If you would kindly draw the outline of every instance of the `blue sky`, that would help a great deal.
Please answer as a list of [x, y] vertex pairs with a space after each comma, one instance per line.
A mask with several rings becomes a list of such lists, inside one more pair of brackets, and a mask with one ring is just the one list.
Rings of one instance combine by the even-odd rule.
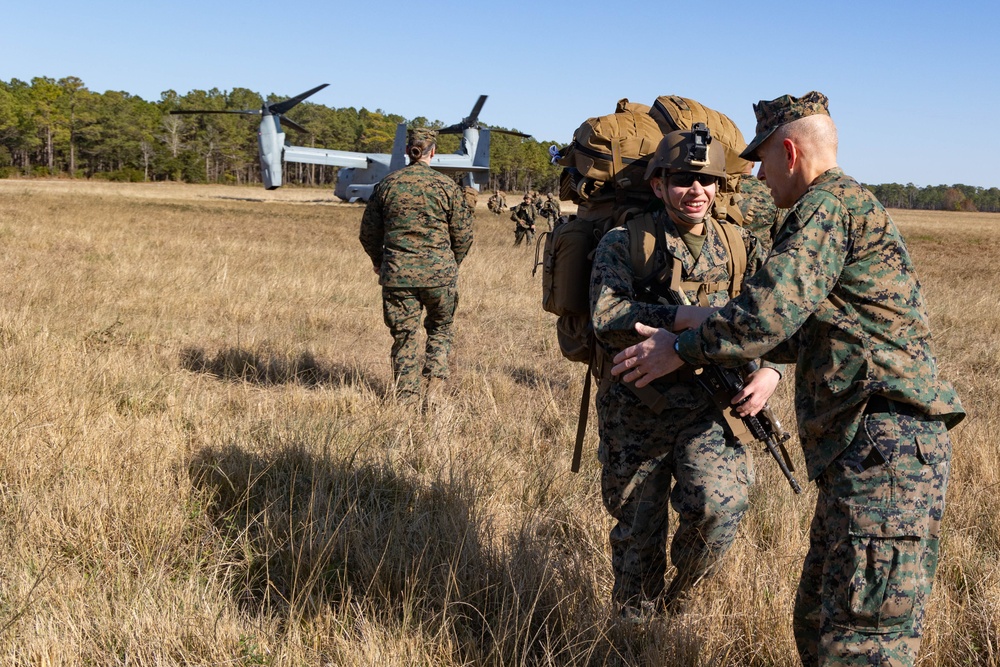
[[994, 1], [910, 2], [678, 2], [518, 0], [488, 5], [448, 0], [437, 2], [302, 0], [293, 3], [178, 0], [166, 3], [49, 0], [7, 3], [0, 80], [77, 76], [93, 91], [120, 90], [154, 101], [165, 91], [247, 88], [263, 94], [295, 95], [322, 83], [332, 84], [310, 100], [331, 107], [361, 107], [451, 123], [467, 115], [479, 93], [490, 95], [481, 115], [483, 122], [529, 132], [538, 140], [567, 143], [584, 118], [612, 112], [619, 97], [649, 104], [661, 93], [688, 96], [731, 116], [749, 141], [754, 131], [753, 102], [817, 89], [829, 96], [831, 113], [840, 131], [840, 165], [865, 183], [911, 182], [919, 186], [960, 183], [1000, 188], [1000, 4]]

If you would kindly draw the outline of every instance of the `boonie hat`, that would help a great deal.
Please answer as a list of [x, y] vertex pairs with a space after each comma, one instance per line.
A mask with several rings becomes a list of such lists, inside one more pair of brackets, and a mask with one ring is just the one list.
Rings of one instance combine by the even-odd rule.
[[829, 116], [828, 99], [825, 95], [816, 91], [812, 91], [799, 98], [788, 95], [784, 95], [776, 99], [769, 101], [762, 100], [753, 106], [757, 121], [755, 137], [739, 157], [751, 161], [760, 161], [756, 151], [766, 139], [779, 127], [792, 121], [812, 115], [820, 114]]

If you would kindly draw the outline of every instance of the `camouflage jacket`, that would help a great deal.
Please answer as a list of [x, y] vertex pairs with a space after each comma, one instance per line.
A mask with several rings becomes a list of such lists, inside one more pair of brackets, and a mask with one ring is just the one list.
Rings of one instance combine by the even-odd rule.
[[[636, 293], [635, 272], [631, 255], [628, 229], [623, 226], [612, 229], [603, 236], [595, 253], [590, 292], [593, 327], [601, 348], [610, 356], [643, 339], [635, 331], [635, 323], [640, 322], [650, 326], [673, 329], [677, 307], [652, 303], [652, 298]], [[696, 261], [665, 211], [661, 210], [655, 213], [665, 232], [666, 249], [673, 261], [682, 263], [682, 280], [696, 282], [715, 282], [723, 287], [707, 295], [708, 305], [721, 308], [729, 299], [728, 286], [730, 282], [727, 251], [716, 222], [708, 217], [705, 242]], [[694, 382], [675, 382], [668, 378], [655, 381], [652, 386], [667, 398], [674, 408], [691, 407], [711, 401], [702, 390], [693, 391]], [[747, 255], [747, 267], [740, 281], [745, 282], [762, 264], [764, 256], [758, 242], [748, 230], [740, 229]], [[698, 303], [696, 292], [690, 290], [685, 292], [692, 303]]]
[[818, 177], [787, 214], [765, 265], [747, 284], [740, 295], [698, 329], [681, 335], [679, 347], [682, 358], [695, 364], [711, 361], [731, 364], [761, 356], [774, 361], [796, 363], [796, 409], [800, 435], [810, 479], [815, 479], [853, 440], [868, 398], [874, 393], [913, 406], [953, 427], [965, 414], [952, 385], [940, 379], [930, 343], [929, 323], [914, 268], [899, 232], [883, 207], [867, 189], [835, 167]]
[[377, 184], [362, 217], [359, 238], [364, 249], [380, 273], [380, 284], [386, 287], [430, 287], [450, 285], [456, 282], [458, 267], [470, 249], [473, 239], [472, 215], [464, 200], [462, 189], [452, 180], [421, 163], [415, 163], [388, 175]]
[[752, 176], [744, 176], [740, 181], [740, 193], [741, 197], [738, 203], [743, 219], [743, 226], [747, 228], [754, 234], [765, 249], [765, 254], [771, 249], [773, 234], [777, 231], [776, 227], [785, 212], [776, 208], [769, 189], [764, 182]]
[[554, 199], [546, 199], [541, 205], [539, 209], [539, 214], [548, 219], [553, 221], [560, 217], [561, 211], [559, 203]]
[[536, 210], [532, 204], [527, 204], [522, 202], [511, 209], [511, 219], [516, 222], [518, 228], [529, 228], [535, 224]]

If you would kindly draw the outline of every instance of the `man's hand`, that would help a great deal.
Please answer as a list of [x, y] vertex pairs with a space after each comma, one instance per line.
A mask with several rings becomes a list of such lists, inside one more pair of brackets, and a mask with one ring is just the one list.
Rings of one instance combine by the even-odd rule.
[[764, 407], [775, 390], [780, 379], [780, 374], [772, 368], [760, 368], [748, 376], [744, 388], [734, 396], [731, 402], [736, 405], [735, 410], [741, 417], [754, 416]]
[[616, 376], [624, 374], [622, 379], [628, 382], [634, 382], [637, 387], [644, 387], [654, 380], [680, 368], [684, 363], [673, 349], [675, 335], [665, 329], [660, 329], [637, 323], [635, 329], [640, 335], [645, 336], [645, 340], [624, 350], [614, 357], [615, 365], [610, 372]]

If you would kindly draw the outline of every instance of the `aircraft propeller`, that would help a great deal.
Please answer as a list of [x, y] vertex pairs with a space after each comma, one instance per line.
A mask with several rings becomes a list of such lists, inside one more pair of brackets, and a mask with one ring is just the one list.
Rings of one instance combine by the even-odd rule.
[[[437, 130], [439, 134], [461, 134], [464, 130], [472, 128], [481, 129], [478, 120], [479, 114], [485, 103], [488, 95], [480, 95], [469, 116], [468, 116], [458, 123]], [[506, 134], [530, 139], [531, 135], [511, 130], [496, 129], [489, 130], [494, 133]]]
[[202, 114], [206, 113], [251, 115], [264, 116], [277, 116], [283, 126], [290, 127], [304, 133], [310, 133], [303, 127], [283, 115], [307, 98], [330, 84], [322, 84], [310, 90], [288, 99], [270, 104], [265, 102], [259, 110], [201, 110], [185, 109], [171, 110], [170, 114]]

